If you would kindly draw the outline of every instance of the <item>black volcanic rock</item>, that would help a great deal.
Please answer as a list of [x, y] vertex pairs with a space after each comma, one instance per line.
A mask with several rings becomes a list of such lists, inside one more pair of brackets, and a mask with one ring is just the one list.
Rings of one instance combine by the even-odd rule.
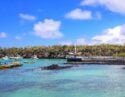
[[58, 70], [70, 68], [73, 66], [60, 66], [57, 64], [52, 64], [52, 65], [41, 68], [44, 70]]
[[122, 69], [125, 69], [125, 67], [122, 67]]

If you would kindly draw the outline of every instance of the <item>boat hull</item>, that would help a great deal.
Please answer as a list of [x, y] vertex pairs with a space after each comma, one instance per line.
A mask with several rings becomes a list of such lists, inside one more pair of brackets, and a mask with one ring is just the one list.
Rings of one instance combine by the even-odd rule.
[[67, 62], [82, 62], [82, 58], [67, 58]]

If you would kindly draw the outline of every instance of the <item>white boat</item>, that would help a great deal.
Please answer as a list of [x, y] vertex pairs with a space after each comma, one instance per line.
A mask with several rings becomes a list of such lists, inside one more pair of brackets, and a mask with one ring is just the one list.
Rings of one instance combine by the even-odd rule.
[[74, 53], [72, 52], [70, 52], [68, 58], [67, 56], [67, 61], [70, 62], [79, 62], [83, 60], [84, 59], [80, 56], [77, 56], [77, 51], [76, 46], [75, 44]]
[[37, 55], [35, 55], [31, 58], [35, 59], [38, 59]]
[[18, 60], [23, 58], [19, 55], [16, 57], [10, 57], [10, 59], [13, 59]]
[[9, 58], [10, 57], [6, 56], [2, 58], [4, 60], [8, 60]]

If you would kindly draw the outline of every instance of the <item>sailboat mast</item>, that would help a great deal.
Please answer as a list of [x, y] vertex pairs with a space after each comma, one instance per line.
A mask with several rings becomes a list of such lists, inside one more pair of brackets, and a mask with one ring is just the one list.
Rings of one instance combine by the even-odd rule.
[[75, 43], [75, 45], [75, 56], [77, 52], [76, 45]]

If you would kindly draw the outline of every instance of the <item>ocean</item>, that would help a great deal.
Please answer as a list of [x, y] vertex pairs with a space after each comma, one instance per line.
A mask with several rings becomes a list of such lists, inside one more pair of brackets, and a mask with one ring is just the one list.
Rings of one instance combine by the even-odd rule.
[[125, 67], [125, 66], [121, 65], [101, 65], [95, 64], [87, 65], [89, 64], [81, 65], [83, 64], [75, 65], [71, 68], [64, 69], [60, 70], [42, 70], [41, 67], [47, 66], [53, 64], [57, 64], [62, 65], [67, 61], [64, 59], [39, 59], [35, 60], [29, 59], [24, 59], [21, 61], [24, 65], [21, 67], [5, 70], [1, 70], [0, 73], [0, 97], [125, 97], [125, 70], [121, 68]]

